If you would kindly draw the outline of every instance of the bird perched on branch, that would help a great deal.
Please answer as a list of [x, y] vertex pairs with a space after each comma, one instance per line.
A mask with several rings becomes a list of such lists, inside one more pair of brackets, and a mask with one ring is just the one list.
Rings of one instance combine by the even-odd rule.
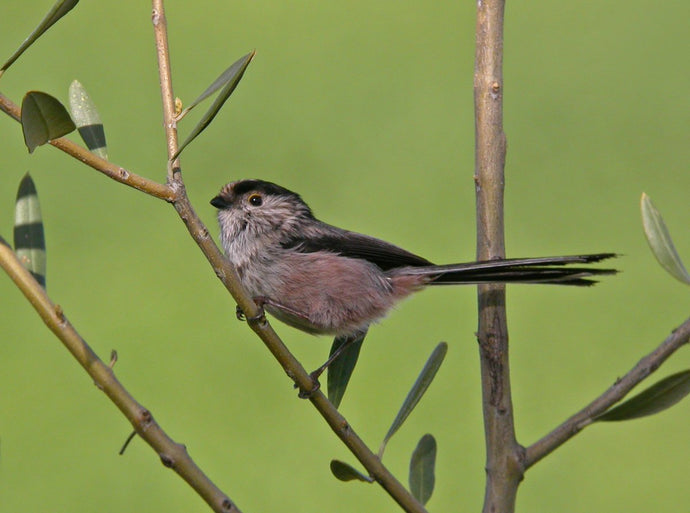
[[380, 239], [336, 227], [318, 220], [299, 195], [274, 183], [256, 179], [229, 182], [210, 202], [218, 211], [221, 243], [229, 260], [235, 267], [244, 286], [261, 307], [286, 324], [311, 334], [329, 334], [344, 339], [361, 338], [371, 324], [381, 319], [401, 300], [427, 286], [490, 283], [529, 283], [580, 286], [592, 285], [598, 276], [616, 273], [612, 270], [588, 266], [615, 256], [614, 252], [569, 256], [508, 259], [440, 265]]

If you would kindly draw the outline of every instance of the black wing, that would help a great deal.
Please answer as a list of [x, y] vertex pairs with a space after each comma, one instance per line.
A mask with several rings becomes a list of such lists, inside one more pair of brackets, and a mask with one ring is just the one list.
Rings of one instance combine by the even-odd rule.
[[308, 236], [303, 236], [292, 238], [283, 242], [281, 246], [306, 253], [310, 252], [327, 251], [351, 258], [363, 259], [376, 265], [385, 271], [391, 269], [404, 266], [423, 266], [434, 265], [429, 261], [399, 247], [379, 239], [365, 235], [340, 229], [328, 225], [328, 233], [312, 237]]

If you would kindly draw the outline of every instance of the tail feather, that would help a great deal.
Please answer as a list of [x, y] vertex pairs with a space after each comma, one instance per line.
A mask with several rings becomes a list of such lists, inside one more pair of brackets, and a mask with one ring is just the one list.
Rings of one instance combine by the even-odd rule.
[[618, 270], [607, 268], [593, 268], [580, 266], [572, 267], [566, 267], [571, 264], [589, 264], [616, 257], [616, 253], [601, 253], [601, 254], [515, 259], [508, 259], [444, 265], [436, 265], [404, 268], [405, 274], [428, 276], [430, 285], [472, 284], [491, 283], [515, 283], [554, 284], [578, 286], [589, 286], [598, 282], [594, 278], [598, 276], [616, 274]]

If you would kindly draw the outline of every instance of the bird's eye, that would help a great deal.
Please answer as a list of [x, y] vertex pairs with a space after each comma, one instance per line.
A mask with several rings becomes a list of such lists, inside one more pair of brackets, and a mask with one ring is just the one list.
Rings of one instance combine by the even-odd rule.
[[263, 200], [261, 195], [259, 194], [253, 193], [255, 194], [251, 194], [248, 198], [248, 202], [253, 206], [257, 207], [262, 205]]

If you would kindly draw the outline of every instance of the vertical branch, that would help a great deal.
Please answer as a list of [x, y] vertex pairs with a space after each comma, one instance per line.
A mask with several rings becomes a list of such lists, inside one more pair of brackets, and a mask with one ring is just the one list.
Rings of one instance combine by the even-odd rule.
[[[504, 0], [478, 0], [474, 86], [475, 112], [475, 179], [477, 206], [477, 258], [481, 260], [505, 257], [503, 209], [504, 175], [506, 144], [502, 116], [503, 81], [502, 70]], [[501, 285], [483, 285], [478, 287], [479, 324], [478, 328], [486, 447], [486, 469], [487, 477], [483, 512], [514, 512], [517, 488], [523, 474], [522, 449], [516, 442], [510, 387], [508, 337], [505, 306], [505, 287]]]
[[[159, 71], [160, 88], [162, 97], [164, 124], [165, 129], [168, 157], [172, 157], [178, 149], [177, 130], [175, 115], [175, 103], [173, 90], [167, 33], [167, 21], [163, 4], [163, 0], [152, 0], [152, 21], [154, 28], [154, 32]], [[172, 183], [174, 176], [174, 169], [180, 170], [177, 162], [170, 162], [168, 169], [168, 183]]]

